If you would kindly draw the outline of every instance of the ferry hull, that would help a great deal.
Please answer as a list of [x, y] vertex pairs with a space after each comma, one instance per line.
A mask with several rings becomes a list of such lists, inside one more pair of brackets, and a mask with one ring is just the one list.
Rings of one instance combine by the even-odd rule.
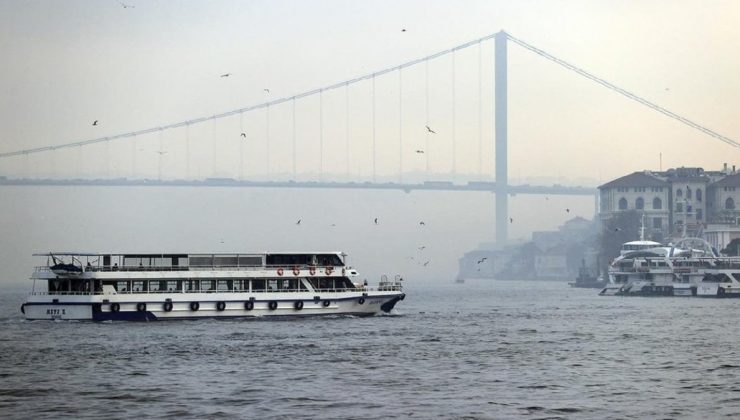
[[400, 292], [368, 292], [366, 293], [344, 293], [340, 296], [312, 296], [270, 297], [253, 296], [236, 298], [215, 294], [205, 295], [179, 296], [172, 298], [166, 298], [149, 296], [115, 295], [100, 300], [100, 296], [88, 296], [87, 302], [82, 296], [75, 297], [74, 301], [67, 301], [49, 302], [48, 297], [35, 296], [22, 306], [22, 310], [28, 320], [79, 320], [105, 321], [144, 321], [208, 318], [304, 317], [309, 316], [344, 315], [367, 316], [390, 312], [397, 302], [405, 298], [405, 294]]

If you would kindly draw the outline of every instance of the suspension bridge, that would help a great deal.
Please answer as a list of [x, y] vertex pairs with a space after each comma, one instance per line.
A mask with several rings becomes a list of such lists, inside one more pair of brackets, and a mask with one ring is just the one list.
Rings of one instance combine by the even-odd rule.
[[[510, 185], [508, 179], [508, 47], [511, 43], [732, 147], [740, 147], [740, 143], [609, 82], [505, 32], [501, 31], [434, 54], [333, 84], [217, 114], [101, 137], [0, 153], [0, 175], [9, 174], [8, 167], [22, 167], [21, 175], [0, 177], [0, 183], [27, 185], [203, 185], [281, 188], [348, 188], [455, 191], [487, 191], [495, 194], [496, 240], [505, 241], [508, 235], [508, 196], [516, 194], [597, 195], [594, 188], [585, 187]], [[433, 81], [439, 77], [429, 63], [437, 63], [446, 56], [452, 76], [448, 92], [440, 93]], [[477, 73], [459, 80], [457, 60], [464, 50], [474, 54], [477, 50]], [[493, 174], [484, 173], [484, 138], [493, 140]], [[493, 43], [493, 78], [486, 77], [484, 70], [484, 47]], [[493, 92], [492, 115], [484, 116], [484, 91]], [[471, 168], [471, 156], [477, 157], [477, 168]], [[433, 99], [448, 105], [440, 107]], [[462, 114], [476, 118], [462, 119]]]

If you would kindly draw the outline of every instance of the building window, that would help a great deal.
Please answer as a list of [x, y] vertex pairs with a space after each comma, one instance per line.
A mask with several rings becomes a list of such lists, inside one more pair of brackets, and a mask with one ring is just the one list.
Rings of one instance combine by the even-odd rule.
[[636, 200], [635, 204], [635, 208], [638, 209], [644, 209], [644, 200], [642, 197], [638, 197]]
[[701, 209], [697, 209], [696, 212], [696, 219], [698, 220], [702, 220], [703, 216], [703, 210]]
[[677, 202], [676, 205], [676, 212], [679, 213], [683, 212], [683, 203], [679, 202]]
[[660, 198], [656, 197], [653, 201], [653, 209], [660, 210], [658, 209], [662, 209], [662, 201]]
[[691, 199], [691, 190], [687, 185], [686, 193], [686, 197], [687, 199]]
[[680, 198], [681, 197], [683, 196], [683, 191], [681, 189], [677, 189], [676, 192], [676, 196]]
[[735, 205], [734, 201], [732, 197], [728, 197], [725, 203], [725, 209], [729, 210], [733, 210], [735, 209]]
[[695, 194], [696, 198], [696, 201], [702, 201], [702, 191], [701, 189], [697, 189]]
[[619, 206], [619, 210], [626, 210], [628, 205], [627, 202], [628, 201], [624, 198], [620, 198], [618, 206]]
[[662, 218], [657, 217], [653, 219], [653, 228], [656, 229], [662, 229]]

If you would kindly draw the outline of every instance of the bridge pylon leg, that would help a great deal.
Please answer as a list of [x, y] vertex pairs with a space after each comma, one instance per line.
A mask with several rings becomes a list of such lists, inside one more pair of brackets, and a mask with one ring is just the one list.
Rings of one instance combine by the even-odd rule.
[[508, 180], [507, 157], [507, 41], [508, 35], [502, 30], [495, 35], [495, 64], [494, 68], [495, 108], [495, 171], [496, 193], [495, 197], [496, 225], [496, 241], [500, 244], [506, 242], [508, 238]]

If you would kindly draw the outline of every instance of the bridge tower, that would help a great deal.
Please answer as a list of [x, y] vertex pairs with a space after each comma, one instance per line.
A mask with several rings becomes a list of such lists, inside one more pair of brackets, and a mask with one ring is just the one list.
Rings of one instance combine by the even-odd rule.
[[495, 172], [496, 192], [495, 196], [496, 228], [496, 242], [502, 245], [508, 238], [508, 197], [507, 146], [507, 40], [508, 34], [502, 30], [495, 35], [495, 65], [494, 72], [495, 82], [494, 86], [495, 90]]

